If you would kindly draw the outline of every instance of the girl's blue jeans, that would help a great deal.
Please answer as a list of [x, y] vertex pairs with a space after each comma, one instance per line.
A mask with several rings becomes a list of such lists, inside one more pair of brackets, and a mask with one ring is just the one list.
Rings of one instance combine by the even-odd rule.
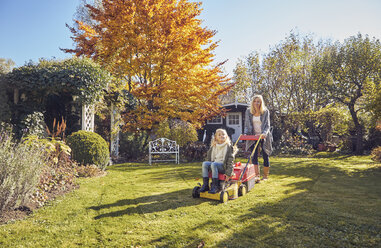
[[225, 173], [224, 166], [223, 168], [223, 163], [207, 161], [204, 161], [202, 164], [202, 177], [208, 177], [208, 174], [211, 169], [212, 173], [212, 178], [218, 178], [218, 173]]

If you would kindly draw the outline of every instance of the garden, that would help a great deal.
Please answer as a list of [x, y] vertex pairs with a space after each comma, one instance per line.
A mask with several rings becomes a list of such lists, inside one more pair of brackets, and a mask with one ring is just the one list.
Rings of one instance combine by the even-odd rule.
[[[211, 41], [216, 32], [200, 28], [196, 18], [201, 12], [200, 5], [186, 1], [175, 1], [163, 5], [139, 3], [132, 8], [127, 1], [104, 1], [102, 5], [82, 5], [81, 15], [70, 28], [76, 48], [61, 50], [76, 55], [65, 60], [43, 59], [13, 69], [11, 61], [0, 58], [0, 177], [0, 246], [6, 247], [376, 247], [381, 245], [381, 118], [381, 45], [379, 41], [360, 34], [350, 37], [341, 43], [316, 43], [308, 36], [302, 37], [292, 32], [266, 54], [252, 53], [238, 62], [232, 79], [222, 72], [223, 63], [212, 66], [213, 51], [218, 44]], [[254, 94], [262, 94], [270, 113], [274, 153], [270, 156], [271, 170], [269, 180], [258, 182], [246, 195], [223, 203], [209, 199], [192, 197], [192, 189], [202, 182], [201, 164], [210, 145], [205, 136], [222, 127], [228, 130], [231, 139], [235, 130], [220, 123], [207, 126], [207, 122], [218, 117], [222, 120], [228, 116], [224, 104], [241, 103], [241, 107], [248, 108]], [[180, 146], [180, 163], [149, 163], [148, 144], [158, 138], [168, 138]], [[244, 151], [245, 143], [239, 142], [235, 161], [246, 165], [250, 152]]]
[[160, 164], [150, 166], [146, 163], [130, 163], [116, 164], [107, 168], [107, 175], [78, 179], [79, 189], [58, 197], [23, 220], [11, 221], [0, 228], [0, 245], [6, 247], [155, 247], [315, 247], [375, 247], [381, 243], [380, 209], [381, 205], [380, 188], [381, 165], [371, 160], [369, 156], [349, 156], [322, 152], [312, 156], [288, 157], [273, 157], [271, 179], [264, 183], [256, 184], [253, 190], [244, 196], [224, 204], [211, 200], [192, 197], [192, 189], [200, 180], [200, 163]]

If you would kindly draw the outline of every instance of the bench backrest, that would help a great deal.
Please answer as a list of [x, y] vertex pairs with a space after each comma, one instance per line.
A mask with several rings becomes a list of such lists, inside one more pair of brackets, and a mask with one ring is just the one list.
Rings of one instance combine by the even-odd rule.
[[[149, 142], [149, 162], [151, 165], [153, 161], [174, 161], [179, 164], [179, 146], [176, 141], [170, 140], [166, 138], [159, 138], [157, 139]], [[152, 158], [152, 154], [174, 154], [176, 155], [174, 159], [158, 160], [159, 159], [153, 160]]]

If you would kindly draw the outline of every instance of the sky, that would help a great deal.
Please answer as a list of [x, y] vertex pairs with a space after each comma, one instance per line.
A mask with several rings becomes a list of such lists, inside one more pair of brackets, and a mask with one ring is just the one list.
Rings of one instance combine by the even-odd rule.
[[[342, 42], [346, 39], [359, 33], [373, 37], [381, 40], [381, 0], [203, 0], [202, 5], [203, 11], [199, 18], [203, 20], [202, 26], [217, 31], [215, 40], [219, 40], [219, 45], [215, 51], [216, 62], [221, 62], [227, 60], [224, 67], [226, 73], [232, 76], [236, 63], [253, 52], [264, 54], [287, 37], [292, 30], [302, 35], [312, 35], [316, 41], [320, 39], [338, 41]], [[61, 51], [60, 48], [74, 48], [70, 32], [66, 24], [72, 25], [75, 12], [81, 0], [0, 0], [0, 58], [12, 59], [16, 63], [16, 67], [24, 65], [28, 61], [38, 62], [39, 58], [55, 59], [64, 59], [72, 56]]]

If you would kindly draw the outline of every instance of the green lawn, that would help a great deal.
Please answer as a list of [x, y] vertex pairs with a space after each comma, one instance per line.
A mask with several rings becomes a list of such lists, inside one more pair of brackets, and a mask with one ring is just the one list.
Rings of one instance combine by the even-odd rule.
[[271, 180], [258, 184], [246, 195], [225, 204], [210, 200], [192, 198], [191, 193], [194, 186], [200, 181], [201, 163], [192, 163], [151, 166], [133, 163], [114, 165], [108, 168], [108, 176], [81, 180], [79, 189], [55, 200], [26, 219], [0, 226], [0, 247], [192, 247], [196, 247], [202, 242], [208, 247], [381, 247], [381, 164], [372, 162], [368, 156], [355, 157], [337, 156], [325, 157], [318, 158], [272, 157]]

